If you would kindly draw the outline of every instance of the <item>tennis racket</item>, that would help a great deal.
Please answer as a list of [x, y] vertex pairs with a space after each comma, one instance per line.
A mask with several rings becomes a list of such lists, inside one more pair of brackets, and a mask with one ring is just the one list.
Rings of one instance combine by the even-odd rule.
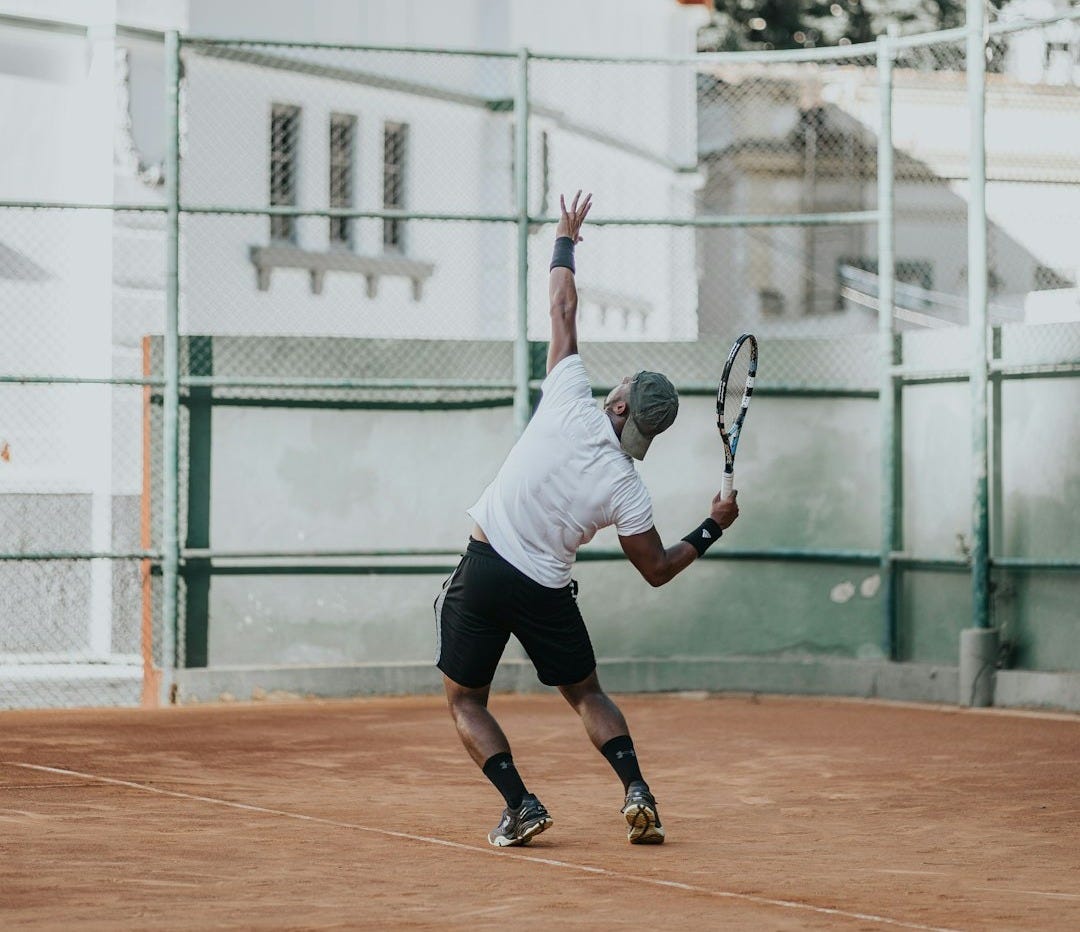
[[742, 334], [735, 342], [728, 355], [717, 394], [717, 422], [724, 448], [725, 464], [721, 490], [723, 498], [730, 497], [734, 482], [734, 459], [753, 391], [758, 361], [758, 344], [753, 334]]

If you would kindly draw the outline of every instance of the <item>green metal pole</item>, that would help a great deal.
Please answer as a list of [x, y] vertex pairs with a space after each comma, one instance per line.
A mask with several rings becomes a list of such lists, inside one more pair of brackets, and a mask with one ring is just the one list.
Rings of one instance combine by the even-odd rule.
[[990, 431], [988, 440], [990, 463], [990, 532], [988, 544], [988, 561], [994, 566], [994, 548], [1000, 548], [1003, 537], [1003, 403], [1003, 373], [996, 367], [1000, 363], [1002, 352], [1002, 327], [991, 327], [990, 411], [989, 416]]
[[515, 102], [515, 178], [517, 229], [517, 294], [514, 363], [515, 399], [514, 410], [516, 435], [521, 435], [528, 423], [531, 411], [529, 389], [530, 367], [528, 336], [528, 244], [529, 230], [528, 195], [529, 130], [528, 126], [529, 92], [528, 84], [529, 54], [527, 47], [518, 52], [518, 81]]
[[167, 146], [165, 170], [167, 203], [166, 298], [163, 344], [164, 351], [162, 517], [162, 638], [161, 649], [162, 671], [162, 703], [171, 702], [176, 660], [176, 641], [178, 629], [179, 531], [179, 172], [179, 123], [180, 39], [176, 30], [166, 33], [166, 86]]
[[[211, 468], [213, 409], [212, 386], [204, 385], [188, 387], [187, 400], [188, 417], [186, 541], [181, 555], [185, 558], [185, 584], [182, 667], [187, 668], [207, 667], [208, 663], [208, 624], [211, 576], [209, 559], [190, 556], [191, 549], [210, 549]], [[188, 371], [205, 378], [212, 378], [214, 365], [214, 339], [207, 335], [188, 335]]]
[[971, 375], [973, 438], [973, 513], [971, 550], [973, 607], [972, 626], [983, 630], [989, 627], [989, 581], [988, 392], [987, 315], [987, 225], [986, 202], [985, 105], [985, 53], [986, 25], [982, 0], [967, 0], [968, 34], [966, 59], [969, 109], [971, 122], [968, 221], [968, 285], [969, 319], [972, 352]]
[[964, 706], [993, 706], [996, 679], [997, 633], [990, 625], [988, 398], [989, 371], [987, 314], [988, 270], [986, 190], [985, 115], [985, 51], [987, 28], [983, 0], [967, 0], [967, 38], [966, 61], [970, 126], [968, 221], [968, 307], [971, 344], [972, 456], [973, 482], [971, 559], [972, 625], [960, 632], [958, 675], [959, 703]]
[[882, 582], [882, 648], [890, 660], [898, 660], [897, 587], [897, 569], [892, 554], [899, 549], [900, 472], [899, 413], [900, 384], [893, 371], [898, 362], [893, 324], [893, 311], [895, 296], [894, 193], [894, 155], [892, 134], [893, 50], [888, 37], [882, 36], [877, 39], [877, 63], [879, 86], [880, 120], [877, 159], [878, 227], [878, 313], [881, 378], [879, 401], [881, 428], [881, 540], [880, 571]]

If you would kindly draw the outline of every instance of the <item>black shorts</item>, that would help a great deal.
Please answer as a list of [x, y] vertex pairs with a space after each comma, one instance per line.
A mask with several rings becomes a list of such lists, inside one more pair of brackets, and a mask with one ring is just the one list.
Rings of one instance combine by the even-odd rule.
[[452, 681], [469, 688], [489, 686], [510, 635], [517, 637], [536, 668], [539, 680], [549, 686], [571, 685], [585, 679], [597, 666], [591, 642], [575, 598], [576, 584], [554, 589], [535, 582], [499, 556], [489, 544], [470, 539], [465, 555], [435, 601], [436, 665]]

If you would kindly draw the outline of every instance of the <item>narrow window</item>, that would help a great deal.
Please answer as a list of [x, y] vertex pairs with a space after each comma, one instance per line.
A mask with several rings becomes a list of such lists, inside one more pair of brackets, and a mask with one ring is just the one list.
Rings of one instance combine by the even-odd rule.
[[[274, 104], [272, 108], [270, 139], [270, 205], [295, 207], [297, 203], [297, 190], [298, 172], [297, 167], [299, 136], [300, 108], [295, 106]], [[292, 216], [270, 216], [270, 233], [272, 241], [296, 242], [296, 218]]]
[[[350, 114], [331, 114], [329, 146], [329, 207], [334, 208], [350, 208], [354, 206], [354, 163], [356, 118]], [[352, 248], [353, 222], [351, 218], [331, 217], [329, 223], [329, 241], [332, 248]]]
[[[384, 130], [383, 208], [389, 210], [394, 209], [401, 210], [405, 209], [405, 179], [407, 135], [408, 125], [401, 123], [386, 123]], [[404, 252], [404, 222], [399, 219], [384, 219], [383, 224], [383, 242], [385, 251]]]

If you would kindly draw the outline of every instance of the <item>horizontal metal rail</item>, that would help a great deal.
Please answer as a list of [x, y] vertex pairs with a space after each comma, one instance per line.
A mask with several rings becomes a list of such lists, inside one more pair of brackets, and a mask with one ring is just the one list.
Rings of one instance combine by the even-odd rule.
[[86, 202], [50, 201], [0, 200], [0, 209], [53, 210], [81, 210], [165, 213], [167, 209], [165, 205]]
[[[826, 61], [864, 56], [873, 58], [876, 53], [876, 43], [863, 43], [855, 45], [806, 49], [710, 53], [699, 53], [689, 56], [609, 56], [526, 51], [527, 57], [534, 61], [603, 63], [637, 65], [653, 64], [670, 65], [709, 65], [744, 62], [765, 63]], [[518, 51], [482, 50], [412, 46], [365, 45], [360, 44], [303, 42], [280, 40], [254, 40], [250, 38], [229, 38], [188, 36], [181, 39], [183, 46], [218, 46], [296, 48], [377, 53], [409, 53], [504, 59], [517, 59]]]
[[490, 58], [516, 61], [520, 55], [516, 50], [512, 51], [488, 49], [471, 49], [448, 47], [377, 45], [365, 44], [308, 42], [291, 40], [286, 40], [218, 37], [193, 35], [195, 36], [180, 36], [181, 46], [227, 46], [288, 48], [359, 52], [410, 53], [434, 55]]
[[[411, 412], [485, 410], [512, 406], [514, 402], [514, 393], [508, 392], [501, 394], [487, 394], [483, 396], [447, 399], [440, 397], [385, 398], [353, 397], [317, 398], [252, 395], [213, 395], [210, 402], [215, 407], [291, 410], [356, 411], [407, 411]], [[185, 395], [181, 395], [180, 404], [187, 405], [190, 399]], [[155, 404], [161, 404], [162, 399], [156, 395], [151, 401]]]
[[[337, 575], [408, 576], [429, 575], [444, 576], [453, 572], [458, 565], [456, 561], [442, 564], [341, 563], [337, 564], [298, 563], [290, 564], [262, 564], [254, 563], [225, 565], [213, 564], [210, 569], [211, 574], [217, 576], [314, 576]], [[185, 568], [181, 566], [181, 576]]]
[[990, 364], [990, 376], [999, 376], [1008, 380], [1040, 378], [1069, 377], [1080, 374], [1080, 361], [1070, 362], [1034, 364]]
[[[772, 384], [755, 384], [754, 392], [755, 396], [818, 398], [858, 398], [873, 399], [878, 397], [878, 388]], [[676, 383], [676, 389], [681, 396], [692, 397], [711, 397], [717, 395], [718, 383], [691, 382], [693, 383]], [[604, 397], [616, 386], [597, 384], [592, 387], [593, 396]], [[540, 389], [543, 380], [531, 380], [530, 387], [534, 389]]]
[[[382, 548], [382, 549], [287, 551], [253, 550], [218, 551], [211, 549], [184, 549], [181, 554], [184, 559], [227, 560], [362, 560], [416, 558], [459, 558], [465, 549]], [[877, 565], [881, 562], [878, 551], [839, 549], [786, 548], [730, 548], [709, 550], [702, 558], [710, 560], [778, 562], [798, 562]], [[904, 552], [894, 552], [888, 558], [898, 565], [910, 569], [967, 570], [971, 563], [963, 557], [943, 556], [921, 556]], [[992, 565], [1004, 569], [1049, 570], [1080, 570], [1080, 559], [1051, 558], [997, 557], [991, 559]], [[619, 548], [587, 548], [578, 552], [577, 557], [580, 562], [624, 561], [626, 554]], [[390, 567], [395, 564], [383, 563], [377, 565]]]
[[876, 61], [877, 42], [814, 48], [728, 52], [700, 52], [693, 55], [624, 57], [580, 54], [529, 52], [529, 60], [546, 62], [623, 64], [630, 65], [676, 65], [703, 66], [752, 63], [757, 64], [801, 63], [840, 60], [863, 57]]
[[941, 571], [954, 572], [971, 570], [971, 562], [963, 557], [926, 555], [922, 556], [904, 552], [893, 552], [888, 555], [887, 560], [899, 568], [910, 571]]
[[[495, 213], [483, 214], [406, 210], [271, 206], [181, 205], [181, 214], [196, 215], [300, 217], [461, 222], [517, 223], [519, 219], [516, 215]], [[712, 228], [790, 226], [858, 225], [875, 224], [879, 218], [877, 211], [857, 211], [786, 214], [721, 215], [704, 215], [685, 217], [597, 217], [589, 222], [595, 226], [656, 226]], [[529, 225], [556, 225], [559, 219], [555, 216], [537, 215], [526, 218]]]
[[258, 549], [248, 550], [219, 550], [211, 548], [182, 548], [181, 557], [185, 559], [238, 560], [307, 559], [364, 559], [387, 558], [413, 558], [461, 556], [465, 548], [456, 550], [445, 548], [406, 548], [277, 550]]
[[990, 563], [992, 568], [1007, 570], [1025, 571], [1049, 571], [1062, 570], [1073, 571], [1080, 570], [1080, 558], [1069, 559], [1008, 557], [990, 557]]
[[934, 45], [965, 41], [968, 34], [967, 26], [930, 33], [901, 36], [890, 36], [886, 39], [888, 47], [892, 50], [902, 50]]
[[[314, 550], [222, 550], [191, 548], [182, 550], [181, 557], [185, 565], [196, 561], [215, 575], [426, 575], [453, 571], [463, 549], [430, 548]], [[785, 548], [733, 549], [708, 551], [702, 558], [711, 561], [812, 563], [877, 566], [881, 561], [877, 551]], [[94, 560], [147, 560], [154, 564], [156, 575], [163, 558], [162, 551], [122, 551], [112, 552], [65, 550], [21, 553], [0, 553], [0, 561], [11, 562], [87, 561]], [[998, 570], [1035, 572], [1080, 571], [1080, 558], [1036, 558], [1003, 556], [990, 558], [991, 567]], [[897, 551], [888, 556], [889, 561], [907, 571], [964, 572], [970, 570], [970, 562], [963, 557], [921, 556]], [[620, 548], [579, 550], [579, 562], [611, 562], [625, 560], [625, 555]]]
[[423, 389], [496, 390], [513, 390], [515, 386], [511, 379], [474, 380], [375, 378], [347, 379], [330, 379], [308, 378], [286, 379], [275, 378], [212, 376], [180, 376], [181, 386], [231, 388], [363, 389], [379, 389], [400, 390]]
[[[181, 205], [180, 213], [195, 216], [252, 216], [434, 221], [445, 222], [518, 223], [518, 215], [507, 213], [469, 213], [437, 211], [256, 205], [246, 206], [224, 205]], [[867, 224], [877, 222], [877, 211], [851, 211], [826, 213], [675, 217], [597, 217], [591, 223], [600, 226], [649, 226], [712, 227], [819, 225]], [[146, 204], [35, 200], [0, 200], [0, 209], [75, 211], [75, 210], [162, 213], [167, 211], [166, 205]], [[546, 215], [528, 216], [528, 223], [538, 225], [556, 225], [559, 217]]]
[[891, 376], [904, 385], [959, 383], [966, 382], [970, 376], [970, 372], [958, 370], [929, 370], [921, 371], [907, 367], [893, 367], [890, 371]]
[[147, 377], [101, 377], [50, 375], [36, 374], [32, 375], [0, 375], [0, 384], [31, 384], [96, 385], [140, 386], [160, 387], [165, 384], [163, 378]]
[[[203, 376], [180, 376], [180, 386], [232, 389], [325, 390], [424, 390], [513, 391], [514, 383], [509, 379], [306, 378]], [[0, 384], [70, 385], [163, 386], [165, 380], [159, 377], [107, 377], [28, 374], [24, 375], [0, 375]], [[763, 396], [821, 398], [877, 398], [877, 388], [778, 384], [763, 383], [755, 388], [755, 393]], [[1075, 376], [1080, 374], [1080, 362], [992, 365], [990, 374], [1008, 381]], [[892, 375], [906, 385], [956, 383], [968, 381], [969, 373], [961, 370], [919, 370], [908, 367], [893, 367]], [[687, 396], [711, 396], [718, 390], [715, 383], [689, 382], [676, 385], [680, 394]], [[597, 383], [592, 390], [595, 396], [604, 396], [615, 386]], [[539, 389], [543, 380], [530, 380], [530, 388]]]
[[[785, 548], [767, 548], [749, 549], [731, 548], [729, 549], [714, 549], [706, 552], [700, 559], [715, 561], [790, 562], [809, 563], [878, 565], [880, 557], [876, 551]], [[609, 549], [603, 550], [579, 550], [578, 559], [588, 562], [626, 559], [622, 550]]]
[[403, 210], [387, 209], [370, 209], [274, 206], [182, 205], [179, 209], [181, 214], [200, 216], [211, 215], [238, 216], [305, 217], [350, 219], [417, 220], [461, 222], [517, 223], [517, 215], [496, 213], [460, 213], [440, 211]]
[[[248, 216], [301, 217], [483, 223], [515, 223], [520, 220], [516, 215], [499, 213], [465, 213], [437, 211], [270, 206], [182, 205], [179, 213], [195, 216]], [[721, 228], [795, 226], [862, 225], [876, 223], [879, 218], [878, 211], [858, 211], [813, 213], [675, 217], [598, 217], [590, 221], [594, 226], [665, 226], [685, 228]], [[0, 209], [45, 210], [75, 210], [162, 213], [167, 211], [166, 205], [51, 201], [2, 200]], [[555, 225], [559, 218], [553, 215], [528, 216], [528, 223], [535, 225]]]
[[[209, 548], [199, 549], [191, 548], [181, 550], [181, 558], [207, 560], [281, 560], [314, 559], [353, 560], [460, 557], [464, 549], [426, 548], [318, 550], [240, 550], [222, 551]], [[841, 563], [877, 563], [881, 559], [877, 551], [851, 550], [820, 550], [795, 548], [731, 549], [711, 550], [705, 554], [705, 559], [771, 560]], [[620, 549], [582, 549], [577, 555], [578, 560], [586, 562], [624, 560], [626, 554]]]
[[[682, 218], [644, 217], [598, 217], [589, 221], [591, 226], [659, 226], [709, 228], [846, 225], [872, 224], [879, 221], [878, 211], [863, 210], [859, 211], [783, 214], [765, 214], [722, 216], [698, 216]], [[531, 223], [554, 224], [559, 220], [554, 217], [529, 217]]]
[[92, 551], [64, 550], [20, 553], [16, 552], [6, 553], [0, 551], [0, 561], [77, 561], [100, 560], [143, 560], [160, 561], [164, 554], [160, 551]]
[[[477, 380], [368, 378], [341, 379], [205, 376], [180, 376], [180, 386], [235, 389], [326, 390], [431, 390], [512, 391], [515, 385], [508, 379]], [[35, 374], [31, 375], [0, 375], [0, 384], [35, 384], [144, 386], [159, 387], [164, 386], [164, 379], [157, 377], [99, 377]], [[765, 385], [757, 386], [754, 393], [762, 395], [871, 398], [877, 395], [877, 389], [803, 385]], [[676, 386], [680, 393], [689, 396], [709, 396], [716, 393], [717, 385], [712, 383], [687, 383]], [[605, 396], [613, 386], [595, 385], [592, 390], [596, 396]], [[529, 387], [539, 389], [543, 380], [532, 380]]]
[[1080, 20], [1080, 8], [1074, 8], [1070, 10], [1064, 10], [1045, 18], [1036, 18], [1011, 22], [998, 22], [990, 24], [988, 30], [989, 35], [994, 36], [1006, 35], [1006, 34], [1051, 26], [1059, 22]]
[[[1008, 380], [1019, 380], [1064, 377], [1072, 377], [1080, 374], [1080, 361], [1075, 362], [1057, 362], [1022, 364], [1004, 364], [999, 362], [990, 364], [990, 376]], [[908, 385], [960, 382], [967, 382], [971, 372], [962, 370], [919, 370], [910, 366], [898, 366], [891, 369], [892, 375]]]

